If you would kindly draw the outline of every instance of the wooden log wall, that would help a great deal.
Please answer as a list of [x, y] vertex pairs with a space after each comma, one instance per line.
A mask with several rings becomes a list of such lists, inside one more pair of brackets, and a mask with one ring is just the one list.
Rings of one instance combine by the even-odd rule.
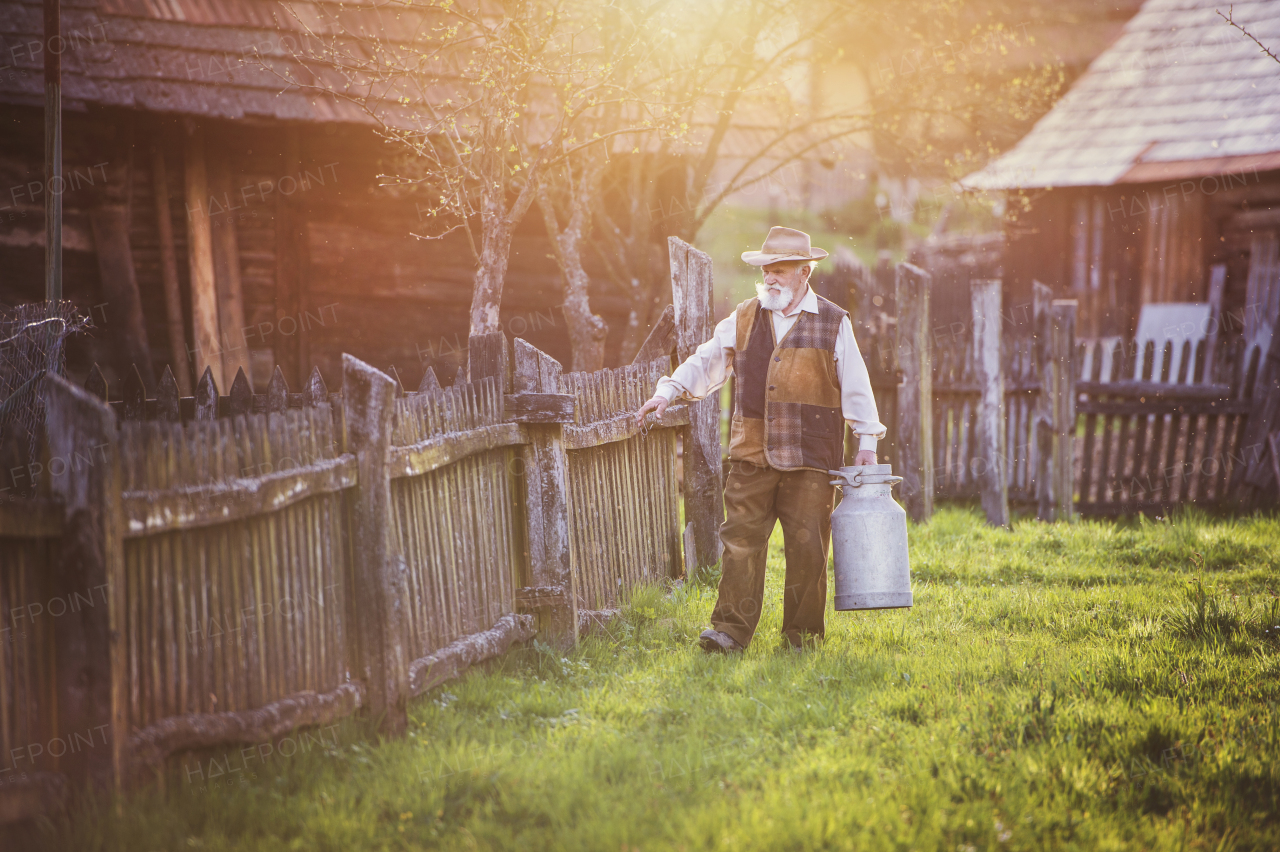
[[[1229, 501], [1232, 472], [1255, 459], [1264, 447], [1242, 445], [1241, 436], [1251, 408], [1252, 376], [1240, 363], [1241, 349], [1236, 341], [1220, 341], [1209, 375], [1205, 375], [1206, 343], [1168, 341], [1160, 353], [1149, 341], [1142, 359], [1134, 340], [1095, 341], [1079, 345], [1077, 362], [1086, 365], [1077, 385], [1082, 431], [1077, 452], [1078, 511], [1088, 515], [1112, 515], [1138, 513], [1165, 514], [1182, 503], [1219, 504]], [[1135, 363], [1145, 365], [1135, 377]], [[1176, 373], [1170, 368], [1177, 363], [1184, 365]]]
[[642, 433], [633, 420], [635, 411], [652, 396], [658, 379], [670, 369], [670, 359], [661, 357], [650, 362], [591, 373], [570, 373], [560, 377], [561, 392], [573, 394], [577, 401], [574, 424], [566, 427], [565, 444], [568, 451], [568, 480], [572, 558], [581, 609], [597, 611], [616, 608], [622, 591], [635, 585], [681, 575], [684, 567], [681, 552], [675, 437], [679, 414], [673, 411], [667, 421]]

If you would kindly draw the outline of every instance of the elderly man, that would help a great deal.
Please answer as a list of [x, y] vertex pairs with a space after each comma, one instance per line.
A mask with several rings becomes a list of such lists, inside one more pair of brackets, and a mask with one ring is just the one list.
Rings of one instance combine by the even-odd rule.
[[717, 325], [714, 335], [668, 377], [660, 379], [654, 396], [637, 413], [641, 422], [650, 411], [661, 415], [675, 398], [700, 399], [720, 388], [731, 373], [736, 376], [729, 457], [731, 464], [725, 488], [726, 519], [720, 531], [724, 548], [721, 579], [711, 627], [700, 635], [699, 644], [707, 652], [741, 651], [751, 642], [762, 610], [768, 541], [777, 520], [782, 523], [786, 564], [782, 632], [793, 650], [824, 636], [830, 518], [834, 496], [828, 471], [843, 465], [844, 421], [859, 437], [856, 465], [876, 464], [876, 443], [887, 431], [880, 423], [866, 366], [856, 345], [848, 313], [808, 288], [811, 270], [828, 252], [811, 246], [807, 233], [773, 226], [760, 252], [746, 251], [741, 258], [764, 272], [755, 297], [746, 301]]

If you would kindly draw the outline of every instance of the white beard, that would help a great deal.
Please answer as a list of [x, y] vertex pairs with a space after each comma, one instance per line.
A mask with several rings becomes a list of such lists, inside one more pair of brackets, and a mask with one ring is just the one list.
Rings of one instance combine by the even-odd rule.
[[771, 292], [761, 281], [755, 284], [760, 303], [766, 310], [779, 311], [785, 309], [791, 302], [795, 294], [794, 290], [786, 288], [780, 288], [780, 292], [776, 293]]

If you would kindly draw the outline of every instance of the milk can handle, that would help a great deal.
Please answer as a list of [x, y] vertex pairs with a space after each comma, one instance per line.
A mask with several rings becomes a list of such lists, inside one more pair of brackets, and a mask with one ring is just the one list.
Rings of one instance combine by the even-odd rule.
[[[830, 482], [830, 485], [846, 487], [860, 487], [864, 484], [862, 471], [855, 472], [850, 480], [843, 472], [836, 470], [829, 470], [828, 473], [839, 478]], [[886, 484], [892, 486], [903, 482], [903, 477], [895, 475], [889, 475], [884, 477], [882, 481], [875, 484]]]

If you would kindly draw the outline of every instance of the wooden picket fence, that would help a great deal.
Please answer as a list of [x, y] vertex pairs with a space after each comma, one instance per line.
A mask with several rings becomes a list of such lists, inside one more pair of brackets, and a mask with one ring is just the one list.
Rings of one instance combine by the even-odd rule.
[[[935, 495], [939, 498], [977, 498], [981, 489], [979, 471], [986, 466], [976, 460], [981, 456], [977, 444], [977, 421], [980, 404], [981, 390], [977, 377], [971, 340], [965, 337], [949, 337], [934, 341], [933, 360], [933, 453], [935, 472]], [[1008, 472], [1009, 500], [1028, 504], [1036, 502], [1035, 477], [1038, 455], [1035, 437], [1035, 419], [1041, 388], [1033, 352], [1035, 341], [1028, 337], [1014, 337], [1006, 340], [1001, 352], [1004, 377], [1005, 413], [1004, 465]]]
[[[330, 395], [314, 377], [309, 393], [289, 394], [278, 374], [267, 394], [253, 396], [241, 374], [229, 395], [221, 397], [207, 372], [193, 398], [139, 396], [136, 387], [112, 405], [55, 377], [46, 378], [51, 455], [82, 462], [53, 466], [52, 488], [62, 502], [6, 502], [0, 509], [0, 599], [7, 612], [35, 613], [0, 650], [0, 740], [8, 755], [33, 753], [23, 781], [0, 789], [0, 817], [35, 811], [66, 791], [66, 776], [125, 783], [177, 753], [219, 744], [265, 742], [301, 725], [325, 724], [367, 706], [393, 731], [403, 726], [405, 701], [539, 630], [548, 642], [573, 642], [580, 628], [604, 622], [629, 587], [682, 574], [675, 433], [689, 423], [685, 407], [677, 406], [642, 435], [633, 414], [671, 365], [669, 356], [622, 368], [561, 376], [556, 362], [519, 340], [513, 369], [509, 369], [499, 335], [473, 343], [473, 360], [499, 346], [494, 374], [441, 389], [429, 370], [421, 391], [403, 394], [394, 380], [348, 356], [341, 394]], [[102, 700], [68, 700], [58, 680], [68, 664], [92, 673]], [[74, 596], [78, 588], [102, 604], [60, 619], [48, 617], [49, 602]], [[549, 392], [509, 390], [531, 367], [549, 374]], [[79, 732], [99, 743], [70, 756], [62, 743]], [[76, 559], [74, 577], [58, 569]]]
[[[55, 618], [49, 614], [103, 604], [102, 590], [83, 588], [68, 598], [51, 594], [54, 584], [48, 570], [53, 561], [63, 529], [61, 505], [45, 500], [5, 500], [0, 500], [0, 630], [0, 747], [7, 772], [0, 774], [0, 791], [20, 777], [23, 789], [17, 796], [0, 793], [0, 824], [23, 815], [45, 811], [65, 797], [67, 785], [64, 775], [47, 770], [49, 762], [43, 745], [58, 736], [50, 714], [59, 692], [53, 656]], [[40, 744], [40, 753], [32, 755], [31, 743]]]
[[640, 433], [634, 422], [635, 411], [652, 396], [657, 380], [669, 371], [669, 364], [661, 360], [589, 374], [570, 373], [560, 377], [559, 388], [582, 402], [575, 414], [575, 423], [566, 428], [569, 491], [572, 504], [583, 508], [571, 516], [572, 557], [580, 583], [577, 594], [584, 610], [608, 610], [616, 607], [620, 589], [677, 573], [681, 555], [675, 433], [671, 428]]
[[349, 603], [351, 563], [343, 493], [355, 485], [354, 469], [335, 434], [329, 404], [309, 408], [186, 422], [126, 421], [121, 424], [117, 448], [123, 484], [123, 576], [107, 582], [123, 582], [123, 655], [127, 688], [124, 724], [143, 741], [165, 720], [192, 715], [246, 711], [300, 693], [331, 694], [347, 681], [352, 662], [342, 609]]
[[1196, 343], [1168, 341], [1160, 352], [1147, 340], [1144, 353], [1133, 340], [1081, 342], [1079, 360], [1082, 366], [1078, 410], [1084, 421], [1078, 457], [1078, 504], [1081, 512], [1100, 516], [1144, 512], [1162, 515], [1180, 504], [1221, 505], [1232, 499], [1230, 486], [1242, 466], [1260, 458], [1263, 447], [1241, 445], [1257, 386], [1258, 358], [1242, 364], [1243, 347], [1238, 339], [1218, 342], [1212, 358], [1208, 339]]
[[[515, 424], [505, 424], [501, 381], [493, 377], [432, 392], [410, 394], [398, 400], [392, 443], [391, 501], [396, 543], [408, 566], [406, 615], [410, 656], [417, 658], [433, 654], [459, 638], [485, 630], [515, 609], [515, 590], [521, 583], [521, 524], [516, 466], [522, 436]], [[464, 456], [441, 451], [464, 441], [474, 451]]]
[[[151, 398], [136, 373], [110, 402], [101, 372], [92, 371], [84, 389], [45, 377], [47, 451], [27, 479], [41, 482], [36, 499], [0, 500], [0, 771], [0, 824], [53, 807], [85, 779], [120, 786], [159, 771], [173, 755], [217, 745], [263, 743], [301, 726], [326, 724], [364, 708], [392, 734], [404, 729], [408, 699], [536, 634], [563, 646], [607, 620], [628, 589], [716, 562], [721, 505], [717, 400], [672, 406], [654, 427], [638, 428], [633, 413], [652, 394], [657, 380], [710, 333], [710, 260], [687, 245], [672, 243], [675, 302], [631, 366], [574, 374], [520, 339], [511, 350], [500, 333], [471, 338], [469, 378], [444, 389], [428, 369], [417, 391], [353, 358], [345, 357], [341, 392], [330, 392], [318, 371], [295, 393], [277, 369], [264, 393], [255, 393], [241, 371], [223, 396], [208, 371], [186, 399], [167, 370]], [[1031, 333], [1007, 334], [1001, 321], [974, 324], [970, 334], [939, 342], [928, 320], [928, 275], [905, 263], [898, 269], [896, 333], [859, 336], [883, 420], [891, 430], [880, 451], [905, 477], [901, 497], [914, 518], [928, 518], [934, 497], [980, 497], [992, 523], [1007, 523], [1009, 501], [1033, 505], [1042, 517], [1160, 510], [1187, 503], [1222, 503], [1257, 461], [1248, 439], [1262, 368], [1223, 343], [1216, 352], [1142, 352], [1143, 371], [1134, 376], [1136, 349], [1076, 344], [1073, 303], [1055, 302], [1038, 286]], [[999, 316], [999, 281], [974, 282], [974, 316]]]
[[[889, 438], [881, 447], [882, 456], [904, 474], [903, 499], [915, 519], [928, 518], [934, 498], [982, 498], [992, 522], [1007, 522], [1009, 502], [1035, 508], [1039, 516], [1165, 514], [1180, 505], [1221, 506], [1238, 503], [1237, 485], [1246, 484], [1262, 495], [1280, 479], [1280, 434], [1249, 420], [1275, 392], [1276, 372], [1256, 346], [1249, 349], [1238, 339], [1169, 342], [1158, 352], [1149, 341], [1141, 351], [1133, 340], [1077, 341], [1074, 336], [1074, 303], [1053, 301], [1046, 286], [1035, 286], [1034, 321], [1019, 327], [1005, 319], [985, 324], [977, 318], [999, 315], [999, 282], [973, 282], [974, 323], [939, 336], [928, 320], [927, 274], [905, 263], [899, 268], [897, 304], [911, 308], [900, 311], [896, 329], [861, 335], [859, 341]], [[985, 381], [978, 360], [984, 346], [999, 365], [999, 374]], [[982, 418], [995, 426], [984, 436]]]
[[[417, 391], [406, 393], [398, 380], [346, 355], [340, 393], [330, 392], [315, 370], [302, 392], [291, 392], [278, 368], [264, 393], [254, 393], [242, 371], [224, 396], [207, 370], [191, 397], [183, 398], [167, 370], [151, 397], [136, 372], [110, 402], [102, 373], [94, 368], [83, 390], [52, 374], [44, 378], [47, 440], [35, 499], [0, 500], [0, 602], [6, 619], [0, 658], [0, 824], [47, 811], [87, 781], [118, 788], [164, 771], [172, 756], [215, 746], [266, 743], [297, 728], [331, 723], [364, 707], [392, 735], [405, 729], [407, 700], [534, 635], [561, 647], [607, 622], [629, 589], [705, 565], [710, 547], [689, 530], [715, 530], [723, 513], [720, 492], [685, 490], [682, 531], [676, 445], [705, 445], [703, 403], [673, 406], [641, 431], [633, 415], [671, 366], [684, 312], [701, 303], [700, 322], [710, 311], [709, 259], [682, 243], [674, 290], [683, 308], [667, 314], [632, 366], [567, 376], [553, 359], [519, 339], [513, 352], [501, 333], [473, 337], [469, 344], [470, 377], [444, 389], [429, 368]], [[687, 272], [695, 258], [707, 274]]]

